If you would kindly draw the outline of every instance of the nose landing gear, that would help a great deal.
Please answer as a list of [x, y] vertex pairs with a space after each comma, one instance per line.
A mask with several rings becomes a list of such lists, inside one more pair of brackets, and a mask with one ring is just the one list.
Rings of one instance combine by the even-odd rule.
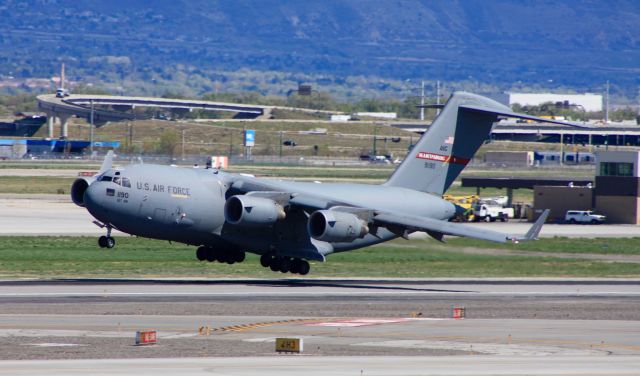
[[105, 236], [100, 236], [98, 240], [98, 245], [102, 248], [106, 248], [110, 249], [114, 247], [116, 243], [115, 239], [111, 236], [111, 232], [113, 228], [110, 224], [100, 223], [102, 222], [97, 221], [93, 221], [94, 224], [101, 228], [106, 228], [107, 230], [107, 235]]
[[102, 248], [107, 248], [109, 249], [114, 248], [116, 243], [114, 238], [112, 237], [111, 236], [112, 226], [108, 224], [104, 226], [107, 228], [107, 235], [105, 236], [100, 236], [98, 240], [98, 245]]

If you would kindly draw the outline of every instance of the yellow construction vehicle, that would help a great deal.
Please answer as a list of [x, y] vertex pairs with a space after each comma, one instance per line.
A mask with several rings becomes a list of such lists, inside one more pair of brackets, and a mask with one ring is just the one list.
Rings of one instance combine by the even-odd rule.
[[456, 216], [451, 219], [457, 221], [463, 222], [472, 221], [474, 216], [473, 213], [473, 209], [474, 205], [479, 198], [479, 196], [475, 195], [457, 196], [448, 194], [443, 196], [444, 199], [452, 203], [457, 206]]

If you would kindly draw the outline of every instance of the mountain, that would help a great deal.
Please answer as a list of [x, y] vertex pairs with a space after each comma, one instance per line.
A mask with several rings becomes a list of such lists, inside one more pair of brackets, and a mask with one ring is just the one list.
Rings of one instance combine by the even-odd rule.
[[[213, 90], [210, 84], [199, 87], [198, 80], [218, 83], [224, 90], [231, 77], [224, 72], [253, 71], [276, 71], [309, 75], [321, 85], [323, 74], [333, 83], [340, 83], [340, 77], [357, 76], [403, 81], [420, 79], [487, 84], [506, 89], [522, 86], [567, 87], [578, 90], [601, 91], [604, 82], [610, 79], [614, 91], [631, 97], [635, 96], [640, 65], [640, 2], [633, 0], [602, 1], [590, 0], [563, 1], [479, 0], [430, 1], [426, 0], [166, 0], [5, 0], [0, 7], [0, 75], [23, 77], [49, 77], [58, 71], [60, 62], [65, 61], [72, 78], [99, 82], [128, 81], [159, 82], [170, 87], [171, 79], [193, 80], [199, 91]], [[269, 92], [264, 82], [252, 89]]]

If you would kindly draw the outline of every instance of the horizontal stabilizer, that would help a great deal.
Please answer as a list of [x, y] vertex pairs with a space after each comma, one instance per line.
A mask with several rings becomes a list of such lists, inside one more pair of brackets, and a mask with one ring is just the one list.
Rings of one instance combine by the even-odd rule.
[[537, 239], [542, 228], [547, 219], [551, 209], [547, 209], [543, 211], [543, 212], [522, 239], [513, 239], [516, 241], [528, 241]]
[[489, 113], [494, 114], [500, 116], [530, 120], [543, 123], [548, 123], [557, 124], [576, 127], [583, 128], [594, 128], [595, 126], [590, 124], [582, 123], [575, 123], [533, 116], [527, 114], [523, 114], [510, 111], [498, 111], [494, 108], [472, 105], [465, 104], [460, 106], [460, 109], [464, 109], [474, 111]]

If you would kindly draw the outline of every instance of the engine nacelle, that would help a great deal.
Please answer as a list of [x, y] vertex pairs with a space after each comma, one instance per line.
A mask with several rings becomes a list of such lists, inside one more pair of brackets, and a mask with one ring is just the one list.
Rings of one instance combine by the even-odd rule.
[[84, 199], [84, 194], [88, 187], [95, 181], [95, 177], [88, 177], [84, 178], [79, 178], [74, 181], [71, 187], [71, 197], [73, 202], [77, 205], [83, 207], [85, 206]]
[[369, 232], [368, 223], [351, 213], [327, 210], [320, 210], [313, 213], [310, 217], [307, 224], [308, 231], [310, 236], [317, 240], [329, 242], [350, 242], [358, 238], [363, 238]]
[[225, 219], [229, 224], [251, 227], [256, 227], [273, 225], [276, 221], [284, 219], [286, 215], [282, 206], [273, 200], [266, 198], [243, 195], [231, 196], [226, 202], [224, 210]]

